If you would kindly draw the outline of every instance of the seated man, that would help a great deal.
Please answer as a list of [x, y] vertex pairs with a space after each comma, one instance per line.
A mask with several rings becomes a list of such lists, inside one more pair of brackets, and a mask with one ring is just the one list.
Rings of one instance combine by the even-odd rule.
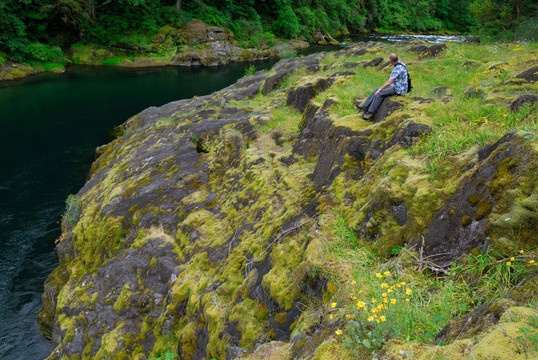
[[367, 99], [362, 106], [358, 108], [367, 112], [362, 118], [366, 120], [371, 120], [375, 114], [385, 97], [393, 95], [400, 95], [408, 92], [408, 79], [407, 69], [404, 63], [398, 61], [398, 56], [394, 53], [389, 56], [390, 62], [394, 67], [389, 78], [385, 84], [375, 90]]

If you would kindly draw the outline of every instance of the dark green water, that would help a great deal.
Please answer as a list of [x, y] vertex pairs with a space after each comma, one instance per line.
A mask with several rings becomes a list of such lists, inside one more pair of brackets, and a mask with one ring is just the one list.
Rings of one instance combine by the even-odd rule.
[[[243, 75], [250, 64], [236, 64], [218, 68], [177, 68], [129, 69], [98, 67], [77, 67], [63, 74], [44, 74], [22, 81], [0, 83], [0, 359], [43, 359], [51, 353], [53, 347], [37, 330], [36, 319], [40, 307], [44, 281], [58, 263], [53, 242], [60, 234], [60, 220], [68, 194], [76, 193], [83, 185], [94, 156], [95, 148], [111, 140], [109, 136], [111, 130], [131, 116], [150, 106], [159, 106], [171, 101], [210, 93], [230, 85]], [[257, 69], [269, 67], [269, 63], [255, 63]]]

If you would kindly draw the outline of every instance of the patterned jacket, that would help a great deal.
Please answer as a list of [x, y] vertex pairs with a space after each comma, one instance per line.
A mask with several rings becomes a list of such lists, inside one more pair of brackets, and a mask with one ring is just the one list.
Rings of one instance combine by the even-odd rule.
[[393, 79], [393, 85], [398, 95], [401, 95], [408, 92], [408, 82], [407, 69], [404, 63], [398, 61], [391, 72], [390, 79]]

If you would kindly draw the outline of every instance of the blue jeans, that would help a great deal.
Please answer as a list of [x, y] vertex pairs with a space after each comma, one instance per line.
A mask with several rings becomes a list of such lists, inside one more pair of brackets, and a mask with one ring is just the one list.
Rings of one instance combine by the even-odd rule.
[[362, 106], [368, 108], [368, 113], [376, 113], [378, 109], [385, 97], [394, 95], [398, 95], [393, 85], [390, 86], [381, 91], [376, 97], [375, 93], [380, 87], [374, 90], [364, 103]]

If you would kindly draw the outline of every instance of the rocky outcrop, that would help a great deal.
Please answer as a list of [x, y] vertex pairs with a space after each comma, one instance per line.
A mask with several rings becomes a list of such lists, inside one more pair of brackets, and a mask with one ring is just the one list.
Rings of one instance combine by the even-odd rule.
[[[338, 52], [333, 58], [324, 53], [279, 61], [270, 71], [259, 72], [215, 93], [147, 109], [129, 119], [121, 128], [121, 136], [100, 148], [86, 184], [72, 200], [62, 223], [63, 232], [58, 249], [60, 264], [47, 280], [39, 325], [56, 347], [49, 359], [66, 357], [147, 359], [177, 352], [180, 359], [261, 359], [357, 358], [335, 338], [335, 330], [344, 327], [346, 319], [326, 320], [326, 307], [337, 290], [326, 270], [327, 260], [323, 255], [334, 236], [334, 213], [346, 218], [355, 245], [382, 256], [406, 245], [410, 256], [421, 256], [440, 272], [465, 255], [491, 248], [501, 252], [514, 228], [518, 229], [516, 245], [531, 249], [536, 243], [536, 139], [527, 131], [510, 132], [494, 142], [428, 161], [428, 156], [418, 152], [417, 144], [438, 135], [428, 107], [443, 104], [440, 99], [406, 96], [386, 98], [372, 122], [363, 121], [353, 108], [351, 88], [366, 72], [390, 74], [373, 46], [361, 43]], [[358, 52], [375, 67], [343, 67], [349, 58]], [[394, 350], [407, 351], [390, 342], [381, 354], [389, 359]], [[448, 326], [447, 335], [460, 331], [467, 318]], [[499, 310], [487, 325], [493, 327], [505, 323]], [[474, 315], [492, 317], [479, 309]], [[470, 321], [477, 330], [483, 323]], [[452, 341], [452, 335], [443, 336], [444, 341]], [[363, 88], [358, 98], [368, 95]]]

